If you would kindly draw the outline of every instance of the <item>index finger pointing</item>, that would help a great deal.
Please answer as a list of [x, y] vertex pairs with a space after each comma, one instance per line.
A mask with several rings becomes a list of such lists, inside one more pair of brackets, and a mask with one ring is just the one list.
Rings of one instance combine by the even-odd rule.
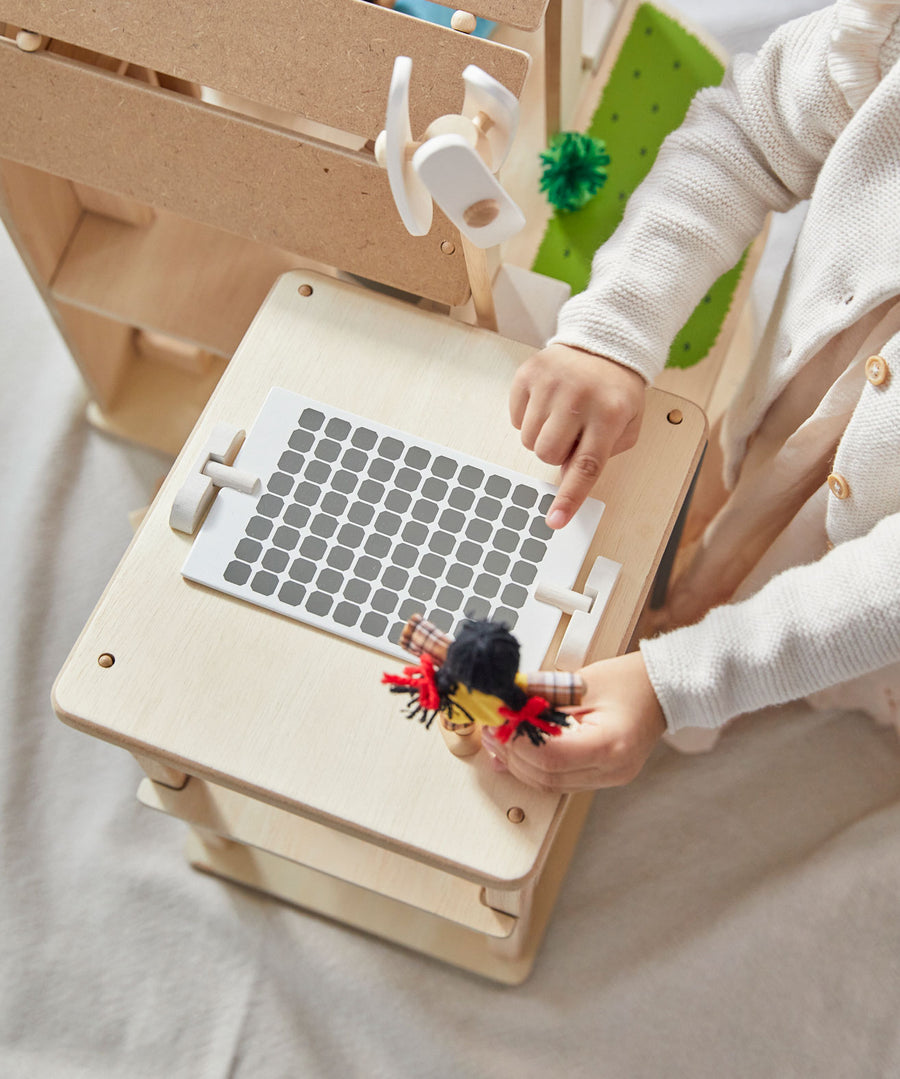
[[561, 484], [548, 512], [546, 520], [548, 526], [553, 529], [559, 529], [568, 523], [589, 495], [609, 457], [609, 451], [596, 445], [581, 442], [576, 447], [568, 461], [564, 464]]

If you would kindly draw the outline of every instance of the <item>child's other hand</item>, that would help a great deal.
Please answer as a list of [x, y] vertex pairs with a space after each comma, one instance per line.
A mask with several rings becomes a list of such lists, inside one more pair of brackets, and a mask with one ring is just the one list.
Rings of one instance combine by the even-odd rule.
[[510, 395], [510, 414], [513, 425], [520, 430], [523, 444], [546, 463], [562, 466], [563, 476], [558, 493], [547, 515], [547, 524], [552, 528], [561, 528], [567, 523], [588, 496], [609, 457], [632, 447], [637, 439], [644, 408], [645, 382], [641, 375], [614, 361], [570, 346], [555, 344], [533, 355], [516, 372]]
[[495, 766], [510, 773], [531, 787], [553, 793], [566, 793], [623, 785], [634, 779], [665, 730], [665, 719], [647, 674], [641, 652], [633, 653], [588, 665], [581, 672], [587, 690], [579, 707], [563, 709], [572, 716], [572, 724], [540, 746], [535, 746], [524, 736], [514, 738], [504, 745], [495, 739], [488, 728], [483, 729], [483, 745], [494, 758]]

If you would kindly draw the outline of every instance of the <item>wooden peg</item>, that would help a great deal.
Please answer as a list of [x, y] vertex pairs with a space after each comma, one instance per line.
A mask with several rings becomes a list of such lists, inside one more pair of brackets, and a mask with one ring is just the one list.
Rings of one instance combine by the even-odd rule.
[[477, 20], [474, 14], [461, 10], [456, 10], [451, 17], [451, 28], [459, 32], [466, 34], [470, 34], [475, 31], [477, 24]]
[[153, 782], [174, 789], [182, 789], [188, 782], [187, 774], [162, 763], [154, 758], [138, 753], [131, 754], [145, 773]]
[[461, 239], [478, 327], [497, 331], [497, 316], [493, 297], [492, 282], [493, 276], [489, 263], [488, 252], [472, 244], [465, 235], [461, 233]]
[[590, 611], [592, 604], [592, 597], [574, 591], [570, 589], [560, 587], [548, 582], [540, 582], [536, 587], [534, 595], [537, 600], [555, 607], [567, 614], [571, 615], [577, 610], [586, 612]]
[[496, 199], [487, 198], [477, 201], [466, 208], [463, 212], [463, 218], [466, 224], [473, 228], [482, 228], [495, 221], [500, 212], [500, 205]]
[[20, 29], [16, 36], [16, 44], [20, 50], [28, 52], [35, 52], [43, 50], [48, 45], [48, 39], [42, 35], [38, 33], [24, 29]]
[[496, 124], [492, 117], [482, 110], [476, 114], [472, 122], [477, 130], [486, 135]]
[[231, 848], [233, 844], [229, 838], [209, 828], [200, 825], [194, 824], [191, 829], [197, 836], [205, 848], [214, 851], [225, 851]]
[[481, 733], [475, 723], [460, 727], [447, 722], [441, 716], [440, 729], [442, 737], [447, 747], [454, 756], [461, 758], [472, 756], [478, 753], [481, 747]]
[[213, 365], [213, 354], [200, 347], [158, 332], [140, 329], [135, 329], [133, 340], [135, 351], [142, 359], [152, 362], [169, 364], [190, 374], [201, 376], [207, 373]]

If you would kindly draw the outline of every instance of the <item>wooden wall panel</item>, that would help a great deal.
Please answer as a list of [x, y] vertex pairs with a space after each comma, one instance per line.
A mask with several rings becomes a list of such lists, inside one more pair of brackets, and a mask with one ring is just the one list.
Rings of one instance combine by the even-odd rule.
[[[224, 111], [210, 105], [47, 53], [25, 54], [9, 43], [0, 42], [0, 84], [8, 90], [0, 118], [0, 156], [134, 199], [446, 304], [462, 304], [469, 293], [459, 233], [438, 213], [428, 237], [409, 237], [394, 206], [386, 175], [368, 154], [347, 151]], [[455, 253], [443, 254], [441, 241], [453, 240]]]
[[[462, 70], [468, 63], [476, 63], [520, 97], [530, 62], [528, 54], [356, 0], [255, 0], [250, 8], [236, 0], [220, 0], [215, 4], [169, 0], [128, 4], [117, 0], [95, 0], [90, 4], [74, 4], [69, 0], [0, 0], [0, 20], [27, 26], [43, 34], [221, 91], [234, 94], [373, 139], [382, 128], [394, 57], [400, 54], [413, 58], [411, 108], [415, 135], [437, 116], [460, 110], [463, 98]], [[535, 6], [535, 0], [490, 0], [501, 7]]]
[[0, 217], [29, 266], [30, 271], [43, 288], [52, 278], [80, 220], [82, 207], [72, 185], [56, 177], [46, 175], [10, 162], [0, 161]]

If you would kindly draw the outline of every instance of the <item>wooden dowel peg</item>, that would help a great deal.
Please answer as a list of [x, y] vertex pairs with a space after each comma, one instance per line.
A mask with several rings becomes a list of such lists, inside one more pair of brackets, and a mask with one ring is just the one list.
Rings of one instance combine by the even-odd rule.
[[202, 470], [203, 474], [212, 481], [215, 486], [233, 489], [245, 494], [255, 494], [260, 482], [259, 477], [247, 472], [219, 462], [209, 461]]
[[38, 33], [24, 29], [20, 29], [16, 36], [16, 44], [20, 50], [28, 52], [36, 52], [45, 49], [49, 43], [49, 39]]
[[497, 331], [497, 318], [492, 289], [492, 276], [490, 270], [487, 251], [477, 247], [468, 240], [465, 235], [461, 234], [461, 239], [478, 326]]
[[188, 782], [187, 774], [162, 763], [155, 759], [138, 753], [131, 754], [145, 773], [153, 782], [174, 789], [182, 789]]
[[445, 722], [442, 717], [440, 724], [441, 735], [447, 747], [454, 756], [462, 758], [472, 756], [478, 753], [481, 747], [481, 731], [474, 723], [463, 727], [458, 727]]
[[477, 201], [466, 208], [463, 212], [463, 217], [467, 225], [473, 228], [483, 228], [495, 221], [500, 211], [500, 206], [496, 199], [487, 198]]
[[537, 600], [552, 606], [570, 615], [576, 611], [590, 611], [593, 600], [590, 596], [546, 582], [540, 582], [536, 587], [534, 595]]
[[451, 25], [452, 29], [465, 34], [470, 34], [475, 31], [477, 24], [477, 20], [474, 14], [461, 10], [456, 10], [451, 17]]

